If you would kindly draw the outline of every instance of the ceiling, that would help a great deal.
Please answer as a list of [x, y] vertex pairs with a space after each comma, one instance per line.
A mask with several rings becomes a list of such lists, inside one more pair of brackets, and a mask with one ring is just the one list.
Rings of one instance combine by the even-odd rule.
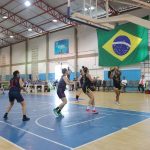
[[[28, 0], [31, 2], [31, 6], [27, 7], [24, 4], [26, 0], [0, 0], [0, 48], [3, 47], [26, 40], [28, 38], [36, 37], [37, 36], [50, 32], [64, 28], [77, 25], [77, 23], [70, 20], [67, 16], [67, 0]], [[113, 16], [125, 12], [130, 11], [134, 9], [138, 9], [141, 7], [141, 3], [140, 5], [130, 0], [109, 0], [109, 15]], [[83, 0], [71, 0], [71, 9], [72, 13], [75, 12], [82, 12], [83, 10]], [[99, 17], [103, 17], [106, 15], [105, 4], [105, 0], [97, 0], [99, 1], [98, 6], [99, 7], [98, 14]], [[142, 1], [147, 2], [147, 0]], [[92, 0], [93, 2], [96, 0]], [[29, 29], [31, 30], [33, 31], [29, 31]], [[57, 19], [57, 22], [53, 22], [56, 21]]]

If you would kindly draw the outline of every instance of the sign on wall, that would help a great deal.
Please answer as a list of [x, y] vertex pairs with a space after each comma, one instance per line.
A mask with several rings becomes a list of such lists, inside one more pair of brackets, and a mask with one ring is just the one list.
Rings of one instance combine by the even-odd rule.
[[55, 41], [55, 46], [54, 51], [55, 55], [62, 54], [70, 53], [69, 52], [69, 40], [67, 39], [62, 39], [64, 40]]

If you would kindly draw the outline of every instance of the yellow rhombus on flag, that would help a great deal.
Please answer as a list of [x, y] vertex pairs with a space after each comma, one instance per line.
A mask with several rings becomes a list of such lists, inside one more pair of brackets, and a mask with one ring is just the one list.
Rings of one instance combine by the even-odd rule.
[[[109, 53], [116, 58], [121, 61], [125, 60], [137, 47], [140, 43], [141, 43], [142, 39], [138, 37], [128, 33], [122, 30], [119, 30], [110, 40], [103, 45], [103, 49], [104, 49]], [[121, 45], [126, 45], [129, 50], [128, 51], [128, 52], [123, 55], [120, 55], [115, 52], [113, 48], [113, 44], [115, 47], [115, 44], [118, 45], [120, 44], [120, 51], [121, 49]], [[125, 36], [130, 40], [130, 44], [125, 42], [125, 41], [114, 42], [114, 40], [118, 37], [120, 36]]]

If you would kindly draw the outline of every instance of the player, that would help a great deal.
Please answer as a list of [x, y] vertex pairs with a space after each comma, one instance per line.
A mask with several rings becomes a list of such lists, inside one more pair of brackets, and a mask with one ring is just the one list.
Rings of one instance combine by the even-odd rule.
[[59, 106], [54, 109], [53, 110], [54, 114], [57, 116], [62, 116], [63, 117], [63, 115], [61, 113], [61, 112], [63, 108], [67, 103], [67, 99], [65, 93], [66, 85], [72, 85], [73, 83], [69, 80], [67, 76], [68, 74], [68, 72], [66, 68], [63, 68], [62, 71], [62, 76], [58, 84], [57, 93], [58, 97], [62, 100], [62, 102]]
[[10, 81], [9, 94], [9, 101], [10, 103], [7, 109], [5, 114], [4, 115], [3, 117], [6, 121], [8, 118], [8, 114], [13, 106], [14, 104], [15, 98], [19, 104], [20, 103], [22, 107], [22, 111], [23, 115], [22, 121], [28, 121], [31, 119], [27, 117], [26, 114], [26, 104], [24, 99], [21, 94], [21, 90], [22, 88], [25, 92], [26, 91], [23, 86], [23, 82], [21, 78], [20, 79], [20, 74], [18, 70], [17, 70], [13, 72], [13, 77]]

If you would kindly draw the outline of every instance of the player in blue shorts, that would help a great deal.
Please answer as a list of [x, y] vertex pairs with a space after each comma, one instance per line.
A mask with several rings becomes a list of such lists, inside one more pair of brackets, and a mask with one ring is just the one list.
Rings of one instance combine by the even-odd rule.
[[63, 108], [67, 103], [67, 101], [65, 93], [66, 85], [72, 85], [73, 83], [69, 80], [67, 76], [68, 74], [68, 70], [65, 68], [63, 68], [62, 71], [62, 76], [58, 84], [57, 93], [58, 97], [62, 100], [62, 102], [59, 106], [54, 109], [53, 110], [54, 114], [57, 116], [63, 116], [61, 113], [61, 111]]
[[14, 104], [15, 98], [19, 104], [20, 103], [22, 107], [22, 111], [23, 115], [22, 121], [27, 121], [31, 119], [27, 117], [26, 114], [26, 104], [23, 97], [22, 97], [21, 93], [21, 89], [24, 89], [22, 90], [26, 91], [23, 86], [23, 82], [22, 79], [21, 79], [19, 74], [20, 74], [18, 70], [13, 72], [13, 77], [10, 81], [9, 94], [9, 101], [10, 103], [7, 109], [6, 113], [5, 113], [3, 118], [6, 120], [8, 119], [8, 114], [13, 106]]

